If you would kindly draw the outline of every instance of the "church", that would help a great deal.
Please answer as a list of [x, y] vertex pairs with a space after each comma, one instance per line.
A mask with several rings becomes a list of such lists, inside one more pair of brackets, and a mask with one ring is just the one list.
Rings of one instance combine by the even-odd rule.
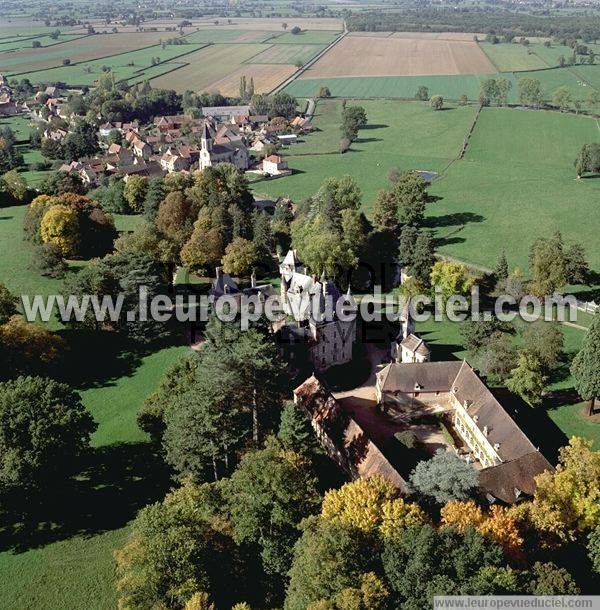
[[236, 166], [237, 169], [244, 171], [248, 169], [249, 165], [249, 154], [246, 146], [242, 139], [228, 142], [215, 143], [215, 135], [209, 125], [208, 121], [204, 121], [201, 136], [201, 145], [199, 159], [199, 169], [203, 170], [208, 167], [221, 163], [230, 163]]

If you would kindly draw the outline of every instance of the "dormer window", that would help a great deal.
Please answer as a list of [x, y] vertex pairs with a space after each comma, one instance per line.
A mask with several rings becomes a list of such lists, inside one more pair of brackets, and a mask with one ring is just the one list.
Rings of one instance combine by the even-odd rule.
[[522, 492], [520, 489], [516, 488], [514, 488], [514, 490], [515, 498], [517, 499], [521, 496]]
[[415, 387], [414, 385], [416, 391], [418, 391], [422, 390], [422, 388], [421, 384], [417, 383], [415, 383]]
[[473, 418], [472, 418], [475, 423], [477, 423], [479, 418], [478, 419], [478, 415], [474, 415]]
[[489, 432], [488, 427], [487, 425], [483, 427], [483, 434], [487, 437]]
[[499, 443], [495, 443], [493, 446], [494, 451], [498, 451], [500, 447], [500, 444]]
[[452, 390], [454, 392], [452, 393], [457, 393], [459, 389], [457, 386], [454, 386]]

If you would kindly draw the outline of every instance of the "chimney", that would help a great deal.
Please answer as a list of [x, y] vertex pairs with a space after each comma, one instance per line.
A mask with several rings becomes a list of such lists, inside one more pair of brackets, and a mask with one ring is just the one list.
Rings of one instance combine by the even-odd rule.
[[219, 279], [222, 277], [222, 268], [223, 267], [219, 266], [215, 268], [216, 274], [216, 278]]

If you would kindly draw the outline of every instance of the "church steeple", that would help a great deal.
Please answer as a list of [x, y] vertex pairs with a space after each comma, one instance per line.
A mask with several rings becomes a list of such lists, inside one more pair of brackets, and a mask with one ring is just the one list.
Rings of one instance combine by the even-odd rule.
[[205, 150], [209, 152], [212, 150], [213, 141], [211, 134], [206, 121], [205, 120], [203, 127], [201, 138], [201, 146], [202, 150]]

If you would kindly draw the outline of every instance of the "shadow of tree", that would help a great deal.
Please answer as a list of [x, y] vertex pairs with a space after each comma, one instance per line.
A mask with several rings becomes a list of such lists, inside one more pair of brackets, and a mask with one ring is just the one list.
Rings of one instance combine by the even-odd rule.
[[469, 223], [479, 223], [485, 221], [485, 217], [479, 214], [468, 212], [460, 212], [434, 217], [428, 217], [426, 220], [426, 225], [431, 228], [437, 228], [455, 226], [463, 226]]
[[11, 549], [20, 552], [78, 535], [89, 536], [122, 527], [134, 518], [138, 510], [150, 503], [163, 498], [169, 487], [169, 472], [155, 448], [147, 443], [115, 444], [95, 449], [91, 453], [83, 470], [63, 487], [57, 488], [37, 499], [27, 497], [20, 506], [18, 500], [13, 500], [10, 513], [3, 515], [4, 526], [0, 531], [0, 549]]

